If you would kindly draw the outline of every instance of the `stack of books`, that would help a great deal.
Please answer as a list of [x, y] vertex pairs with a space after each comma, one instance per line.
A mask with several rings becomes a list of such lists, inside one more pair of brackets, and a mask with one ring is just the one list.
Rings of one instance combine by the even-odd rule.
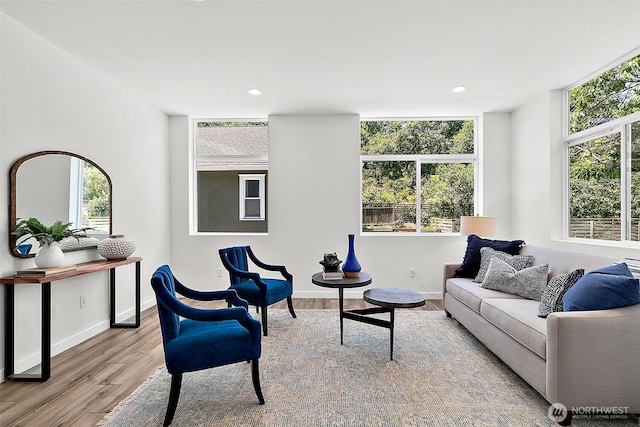
[[337, 270], [339, 271], [334, 271], [330, 272], [324, 271], [323, 274], [323, 279], [328, 280], [334, 280], [341, 279], [343, 278], [343, 274], [341, 270]]
[[21, 270], [17, 271], [15, 277], [45, 277], [66, 272], [73, 271], [77, 269], [76, 265], [66, 265], [68, 266], [63, 266], [47, 268], [33, 268]]

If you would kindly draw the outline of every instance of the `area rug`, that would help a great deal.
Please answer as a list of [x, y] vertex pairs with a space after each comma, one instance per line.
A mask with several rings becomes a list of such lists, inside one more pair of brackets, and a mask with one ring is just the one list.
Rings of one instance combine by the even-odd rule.
[[[548, 416], [549, 403], [453, 319], [448, 318], [441, 312], [414, 310], [396, 310], [394, 361], [389, 359], [389, 330], [349, 320], [344, 320], [344, 345], [340, 345], [338, 314], [336, 310], [297, 310], [298, 319], [292, 319], [287, 310], [274, 309], [269, 311], [269, 336], [263, 338], [263, 352], [260, 362], [261, 382], [266, 404], [259, 405], [251, 381], [250, 364], [241, 363], [184, 375], [182, 391], [172, 426], [281, 426], [286, 427], [321, 426], [555, 426]], [[170, 375], [162, 367], [130, 396], [120, 403], [99, 425], [104, 427], [162, 426], [170, 387]], [[637, 420], [632, 415], [629, 419], [607, 420], [606, 426], [637, 426]], [[575, 426], [603, 426], [603, 420], [582, 419], [573, 421]]]

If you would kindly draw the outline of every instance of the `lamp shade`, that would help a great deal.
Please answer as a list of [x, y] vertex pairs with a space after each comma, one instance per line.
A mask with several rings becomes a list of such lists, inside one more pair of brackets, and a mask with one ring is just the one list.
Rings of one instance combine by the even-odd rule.
[[489, 237], [493, 236], [495, 229], [495, 217], [479, 216], [462, 216], [460, 220], [460, 233], [463, 235], [467, 235], [474, 234], [483, 237]]

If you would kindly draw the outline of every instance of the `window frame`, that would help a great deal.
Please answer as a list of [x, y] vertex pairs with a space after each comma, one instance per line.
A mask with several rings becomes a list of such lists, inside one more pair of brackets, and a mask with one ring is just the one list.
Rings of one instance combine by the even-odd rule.
[[69, 222], [73, 223], [73, 228], [82, 228], [84, 183], [84, 175], [83, 171], [84, 167], [84, 160], [78, 158], [72, 157], [70, 163], [69, 204]]
[[[266, 205], [265, 199], [266, 195], [265, 190], [265, 174], [238, 174], [239, 184], [239, 221], [265, 221], [266, 217], [265, 209]], [[246, 201], [258, 199], [260, 203], [260, 215], [257, 217], [246, 216]], [[259, 197], [246, 196], [246, 185], [247, 181], [258, 181]]]
[[[563, 159], [563, 201], [562, 240], [578, 242], [582, 243], [633, 246], [640, 246], [640, 242], [629, 239], [631, 220], [630, 204], [631, 200], [631, 125], [640, 121], [640, 111], [602, 123], [587, 129], [571, 134], [569, 124], [570, 119], [569, 114], [570, 91], [583, 84], [617, 66], [626, 60], [630, 60], [638, 56], [638, 52], [618, 60], [583, 79], [563, 89], [562, 127]], [[620, 132], [620, 175], [621, 191], [620, 198], [621, 202], [620, 211], [620, 240], [611, 240], [570, 237], [570, 205], [569, 201], [570, 193], [569, 183], [570, 157], [569, 152], [572, 147], [589, 142], [601, 137]]]
[[[69, 222], [73, 224], [72, 228], [79, 228], [88, 227], [93, 224], [84, 221], [85, 217], [85, 203], [84, 198], [86, 181], [85, 178], [86, 168], [95, 168], [95, 166], [83, 159], [75, 157], [70, 157], [69, 192]], [[90, 235], [109, 235], [109, 230], [108, 225], [105, 229], [95, 228], [95, 224], [90, 229]], [[104, 225], [98, 225], [104, 228]], [[110, 211], [109, 216], [112, 216]]]
[[[374, 154], [360, 155], [360, 171], [359, 175], [360, 183], [360, 195], [359, 212], [360, 234], [366, 236], [443, 236], [460, 235], [460, 232], [423, 232], [418, 224], [421, 224], [422, 187], [421, 168], [422, 164], [451, 164], [455, 163], [472, 164], [474, 172], [474, 215], [479, 214], [481, 204], [479, 198], [481, 193], [480, 188], [480, 178], [479, 133], [479, 116], [462, 116], [432, 117], [427, 116], [423, 117], [394, 118], [386, 117], [366, 118], [362, 117], [360, 122], [367, 121], [467, 121], [472, 120], [474, 124], [473, 154]], [[416, 205], [415, 209], [416, 219], [416, 230], [404, 232], [385, 232], [363, 231], [363, 177], [362, 170], [365, 162], [375, 162], [378, 161], [415, 161], [416, 179]]]
[[[236, 118], [204, 117], [190, 117], [188, 153], [189, 161], [189, 207], [190, 211], [189, 218], [189, 235], [228, 235], [268, 235], [268, 231], [199, 231], [198, 216], [198, 209], [199, 205], [198, 194], [198, 159], [210, 156], [197, 154], [197, 135], [198, 123], [205, 122], [235, 122], [239, 123], [262, 122], [269, 126], [268, 117]], [[265, 206], [262, 210], [264, 217], [263, 221], [266, 221], [266, 185], [263, 193]], [[259, 169], [268, 171], [269, 167], [267, 154], [265, 165]], [[254, 168], [250, 166], [237, 169], [246, 171]], [[254, 158], [251, 156], [237, 156], [235, 157]], [[219, 156], [220, 159], [226, 156]]]

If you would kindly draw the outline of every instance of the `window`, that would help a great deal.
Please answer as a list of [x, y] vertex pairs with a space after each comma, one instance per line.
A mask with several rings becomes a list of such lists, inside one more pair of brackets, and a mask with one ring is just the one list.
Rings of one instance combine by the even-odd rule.
[[264, 195], [264, 191], [265, 187], [264, 182], [265, 174], [242, 174], [238, 176], [240, 180], [239, 187], [240, 191], [239, 198], [239, 202], [240, 220], [265, 220], [264, 208], [265, 204]]
[[235, 233], [266, 233], [268, 225], [266, 212], [267, 204], [268, 156], [268, 125], [266, 121], [221, 121], [200, 119], [194, 122], [194, 213], [195, 230], [200, 232]]
[[573, 134], [590, 129], [613, 120], [625, 117], [632, 113], [640, 111], [640, 55], [613, 67], [582, 84], [576, 86], [568, 90], [569, 116], [569, 134]]
[[69, 211], [69, 222], [74, 223], [73, 228], [91, 228], [91, 234], [108, 233], [110, 229], [110, 194], [109, 184], [103, 173], [90, 163], [75, 157], [70, 157], [70, 184]]
[[581, 84], [566, 90], [567, 108], [565, 140], [568, 163], [567, 186], [567, 216], [565, 237], [613, 241], [640, 241], [640, 231], [638, 225], [640, 217], [640, 55], [617, 65]]
[[473, 215], [475, 211], [476, 139], [475, 119], [430, 120], [370, 120], [361, 122], [362, 232], [390, 233], [397, 232], [414, 233], [459, 232], [459, 220], [461, 216]]

